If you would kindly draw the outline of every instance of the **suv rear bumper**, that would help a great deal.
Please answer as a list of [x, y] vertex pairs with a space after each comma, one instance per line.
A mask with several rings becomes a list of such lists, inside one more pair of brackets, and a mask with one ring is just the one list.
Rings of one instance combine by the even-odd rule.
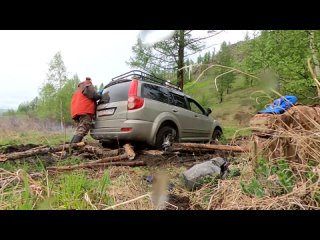
[[[116, 139], [120, 140], [135, 141], [143, 141], [152, 144], [152, 136], [150, 136], [151, 131], [153, 123], [154, 122], [150, 122], [141, 120], [126, 120], [122, 121], [120, 120], [117, 125], [122, 127], [120, 128], [118, 127], [111, 127], [93, 128], [91, 129], [90, 134], [94, 139], [99, 140], [116, 140]], [[121, 131], [121, 128], [128, 128], [132, 128], [131, 131], [127, 132]], [[104, 121], [106, 126], [108, 126], [108, 121]]]

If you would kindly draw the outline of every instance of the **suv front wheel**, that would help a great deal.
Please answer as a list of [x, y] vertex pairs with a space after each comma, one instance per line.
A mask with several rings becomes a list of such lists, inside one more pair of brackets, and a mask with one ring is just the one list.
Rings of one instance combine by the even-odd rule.
[[220, 140], [223, 134], [221, 130], [222, 129], [216, 128], [215, 128], [213, 133], [212, 138], [213, 141]]
[[173, 128], [169, 126], [163, 126], [158, 132], [156, 138], [156, 148], [160, 150], [162, 150], [168, 147], [174, 142], [176, 142], [178, 138], [177, 133], [177, 131]]

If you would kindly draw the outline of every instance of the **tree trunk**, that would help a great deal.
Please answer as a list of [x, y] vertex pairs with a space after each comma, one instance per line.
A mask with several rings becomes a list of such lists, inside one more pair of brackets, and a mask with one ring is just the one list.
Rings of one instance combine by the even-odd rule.
[[223, 94], [224, 93], [220, 94], [220, 103], [224, 102], [223, 101]]
[[[314, 79], [316, 83], [317, 88], [317, 92], [319, 98], [320, 96], [320, 87], [318, 83], [319, 83], [320, 73], [320, 65], [318, 57], [318, 53], [317, 49], [315, 45], [314, 34], [314, 30], [310, 30], [309, 33], [309, 44], [312, 55], [312, 59], [314, 64], [314, 71], [315, 76], [313, 76]], [[311, 71], [313, 70], [311, 69], [310, 69]], [[311, 73], [312, 75], [312, 72]]]
[[317, 54], [318, 56], [318, 52], [317, 49], [315, 45], [314, 34], [314, 30], [311, 30], [309, 33], [310, 47], [312, 55], [313, 62], [315, 66], [315, 73], [317, 78], [319, 79], [320, 77], [320, 65], [319, 60]]
[[179, 30], [179, 40], [178, 57], [178, 64], [177, 69], [178, 67], [177, 74], [177, 83], [179, 87], [183, 90], [184, 82], [184, 69], [182, 69], [184, 66], [184, 47], [185, 42], [184, 37], [185, 37], [184, 32], [184, 30]]
[[62, 105], [62, 101], [60, 98], [60, 110], [61, 124], [61, 128], [62, 132], [64, 128], [63, 119], [63, 110]]

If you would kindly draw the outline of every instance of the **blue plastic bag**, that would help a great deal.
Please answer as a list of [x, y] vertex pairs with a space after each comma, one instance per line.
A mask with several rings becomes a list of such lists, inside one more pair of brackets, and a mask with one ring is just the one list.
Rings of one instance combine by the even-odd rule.
[[275, 100], [274, 101], [272, 105], [263, 110], [258, 112], [259, 113], [266, 113], [281, 114], [296, 104], [298, 99], [297, 98], [296, 96], [284, 96], [280, 98]]

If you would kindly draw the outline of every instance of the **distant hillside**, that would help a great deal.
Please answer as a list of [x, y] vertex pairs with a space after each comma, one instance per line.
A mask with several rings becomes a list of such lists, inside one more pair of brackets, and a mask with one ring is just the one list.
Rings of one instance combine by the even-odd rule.
[[[250, 87], [245, 82], [244, 76], [239, 74], [236, 77], [229, 94], [224, 94], [224, 98], [221, 104], [219, 100], [217, 91], [215, 87], [214, 80], [216, 76], [214, 72], [210, 70], [205, 73], [197, 83], [189, 82], [184, 86], [184, 91], [195, 98], [200, 104], [207, 108], [208, 107], [212, 108], [212, 115], [224, 125], [231, 126], [239, 126], [248, 127], [249, 119], [258, 111], [256, 110], [264, 107], [263, 103], [258, 104], [256, 101], [258, 94], [261, 96], [257, 91], [262, 90], [257, 86]], [[244, 60], [245, 56], [243, 49], [244, 44], [248, 43], [248, 41], [240, 41], [229, 46], [234, 60], [238, 66]], [[195, 80], [207, 66], [203, 66], [193, 71], [191, 79]]]
[[0, 115], [4, 114], [2, 113], [9, 111], [6, 109], [0, 109]]

